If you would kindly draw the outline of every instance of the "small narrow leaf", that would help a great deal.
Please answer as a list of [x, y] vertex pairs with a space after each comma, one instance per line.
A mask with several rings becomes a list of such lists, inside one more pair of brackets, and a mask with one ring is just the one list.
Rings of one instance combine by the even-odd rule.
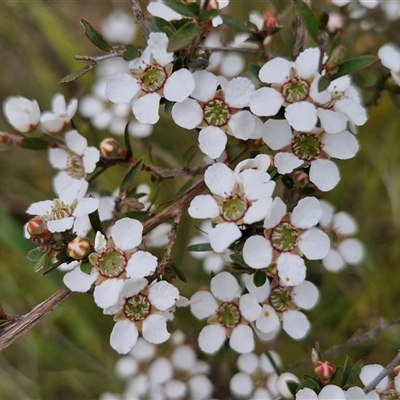
[[248, 268], [248, 267], [243, 258], [240, 254], [236, 253], [233, 253], [229, 255], [230, 259], [239, 265], [243, 267]]
[[318, 91], [320, 92], [328, 88], [331, 82], [330, 80], [323, 76], [321, 76], [318, 82]]
[[249, 67], [250, 73], [259, 80], [259, 72], [261, 68], [262, 67], [256, 64], [252, 63], [251, 63]]
[[193, 71], [206, 69], [209, 65], [209, 60], [201, 58], [199, 58], [199, 59], [191, 61], [188, 64], [188, 68]]
[[105, 52], [109, 52], [113, 51], [113, 49], [106, 41], [101, 34], [97, 32], [93, 26], [87, 21], [83, 18], [82, 17], [81, 22], [81, 23], [84, 29], [85, 34], [88, 38], [96, 47]]
[[199, 6], [196, 1], [196, 3], [190, 3], [186, 4], [184, 3], [180, 0], [164, 0], [164, 4], [165, 4], [172, 9], [177, 12], [185, 16], [191, 17], [195, 17], [199, 15], [200, 9], [199, 11]]
[[26, 137], [20, 142], [20, 147], [27, 149], [34, 150], [43, 150], [48, 148], [49, 147], [49, 143], [43, 139], [30, 137]]
[[210, 21], [214, 18], [219, 15], [219, 11], [217, 9], [213, 8], [208, 10], [202, 15], [202, 22], [205, 23]]
[[250, 31], [249, 27], [235, 18], [231, 16], [227, 15], [221, 15], [224, 24], [233, 29], [236, 31], [244, 33], [249, 33]]
[[172, 35], [176, 30], [174, 26], [169, 22], [161, 18], [157, 17], [153, 17], [153, 19], [152, 20], [156, 31], [163, 32], [169, 37], [173, 36]]
[[128, 193], [133, 187], [143, 167], [143, 160], [139, 160], [131, 166], [131, 167], [124, 177], [120, 187], [120, 197], [122, 193]]
[[41, 271], [45, 266], [47, 259], [50, 255], [50, 254], [46, 252], [47, 253], [43, 253], [43, 254], [36, 262], [34, 266], [34, 271], [37, 272]]
[[125, 48], [123, 55], [123, 59], [126, 61], [130, 61], [135, 59], [137, 58], [139, 54], [138, 49], [131, 45], [126, 45]]
[[266, 276], [265, 272], [261, 271], [262, 270], [258, 270], [254, 273], [253, 278], [253, 282], [256, 287], [261, 287], [266, 281], [267, 276]]
[[169, 44], [167, 50], [170, 52], [174, 52], [182, 49], [188, 46], [193, 40], [195, 38], [201, 33], [201, 29], [193, 22], [188, 22], [170, 36], [169, 40]]
[[360, 373], [363, 366], [363, 364], [361, 360], [358, 360], [352, 367], [348, 374], [347, 375], [347, 379], [344, 383], [345, 386], [349, 386], [353, 384], [358, 378]]
[[183, 158], [183, 166], [187, 167], [189, 163], [190, 163], [197, 151], [197, 146], [192, 146], [184, 153]]
[[176, 265], [172, 264], [171, 267], [174, 272], [176, 275], [182, 282], [187, 283], [187, 279], [183, 272], [180, 268], [176, 267]]
[[80, 268], [82, 272], [86, 274], [90, 274], [90, 273], [93, 268], [92, 264], [89, 262], [84, 262], [86, 263], [81, 263]]
[[371, 65], [378, 60], [376, 56], [370, 56], [362, 56], [344, 61], [338, 65], [338, 69], [337, 73], [332, 76], [331, 80], [338, 78], [342, 76], [348, 75], [370, 66]]
[[317, 44], [318, 42], [319, 30], [320, 24], [319, 20], [312, 10], [307, 4], [300, 0], [294, 0], [294, 6], [296, 10], [298, 16], [306, 28], [309, 35]]
[[94, 232], [99, 232], [103, 234], [103, 230], [98, 210], [96, 210], [90, 214], [89, 215], [89, 219]]
[[93, 63], [85, 66], [74, 72], [73, 72], [62, 79], [57, 83], [60, 85], [74, 81], [81, 77], [90, 71], [95, 68], [96, 64], [94, 63]]
[[129, 160], [133, 157], [133, 150], [131, 142], [130, 134], [128, 129], [129, 125], [129, 122], [128, 122], [125, 127], [124, 134], [124, 141], [127, 152], [126, 159]]
[[187, 247], [187, 250], [190, 251], [200, 252], [207, 251], [211, 251], [212, 249], [210, 243], [197, 243], [199, 244], [194, 244]]
[[35, 262], [41, 259], [45, 253], [40, 247], [38, 247], [29, 251], [27, 255], [27, 259], [30, 261]]

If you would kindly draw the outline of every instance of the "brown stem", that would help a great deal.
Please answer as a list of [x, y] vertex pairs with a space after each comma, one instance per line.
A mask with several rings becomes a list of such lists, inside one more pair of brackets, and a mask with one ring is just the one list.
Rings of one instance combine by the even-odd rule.
[[134, 15], [137, 21], [140, 26], [142, 31], [143, 37], [147, 43], [150, 32], [146, 22], [146, 19], [143, 13], [142, 9], [138, 0], [129, 0], [130, 5]]

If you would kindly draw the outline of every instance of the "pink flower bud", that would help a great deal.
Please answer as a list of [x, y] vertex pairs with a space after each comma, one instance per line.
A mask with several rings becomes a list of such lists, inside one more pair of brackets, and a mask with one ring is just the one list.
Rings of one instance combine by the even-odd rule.
[[314, 370], [317, 375], [324, 380], [324, 382], [328, 381], [328, 383], [336, 371], [336, 367], [332, 364], [326, 360], [320, 360], [315, 363]]
[[85, 238], [76, 237], [76, 238], [69, 242], [67, 248], [67, 255], [76, 260], [79, 260], [85, 257], [89, 254], [91, 247], [89, 240]]
[[27, 231], [32, 239], [40, 239], [43, 241], [48, 241], [53, 237], [53, 233], [48, 230], [46, 221], [42, 218], [38, 216], [29, 220], [27, 226]]
[[102, 155], [106, 157], [115, 157], [121, 159], [125, 159], [127, 154], [127, 150], [120, 145], [115, 139], [111, 138], [105, 138], [100, 144], [100, 150]]

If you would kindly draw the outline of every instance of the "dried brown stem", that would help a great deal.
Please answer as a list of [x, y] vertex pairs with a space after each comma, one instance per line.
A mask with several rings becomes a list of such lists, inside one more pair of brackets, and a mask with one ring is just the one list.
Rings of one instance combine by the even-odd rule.
[[208, 166], [190, 168], [186, 167], [175, 169], [167, 169], [154, 166], [150, 165], [144, 165], [143, 170], [150, 172], [156, 176], [160, 179], [167, 179], [186, 176], [195, 176], [204, 174], [204, 173]]
[[199, 48], [210, 53], [217, 52], [236, 52], [252, 54], [256, 54], [260, 52], [260, 49], [246, 48], [242, 48], [229, 46], [215, 47], [210, 47], [202, 45]]
[[140, 26], [142, 31], [143, 37], [147, 43], [147, 41], [150, 33], [149, 29], [147, 25], [146, 19], [143, 13], [142, 9], [138, 0], [129, 0], [130, 5], [134, 15], [137, 21]]

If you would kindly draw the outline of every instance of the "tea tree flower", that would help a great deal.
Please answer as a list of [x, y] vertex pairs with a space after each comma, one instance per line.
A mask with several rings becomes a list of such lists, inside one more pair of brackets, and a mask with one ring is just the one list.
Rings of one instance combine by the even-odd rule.
[[337, 167], [329, 158], [348, 159], [354, 157], [359, 148], [357, 140], [351, 132], [345, 131], [335, 134], [329, 134], [318, 129], [311, 132], [293, 132], [286, 120], [276, 120], [270, 119], [264, 123], [263, 130], [263, 141], [273, 150], [283, 150], [274, 155], [274, 163], [277, 169], [280, 174], [287, 174], [300, 167], [310, 167], [309, 171], [310, 181], [316, 185], [321, 191], [328, 191], [334, 188], [340, 179], [339, 171]]
[[146, 279], [132, 280], [127, 281], [121, 293], [120, 308], [114, 319], [117, 321], [111, 333], [110, 340], [111, 346], [118, 352], [122, 354], [128, 353], [136, 343], [139, 333], [149, 342], [157, 344], [165, 342], [170, 336], [166, 326], [168, 314], [162, 313], [174, 306], [179, 297], [179, 292], [177, 288], [165, 281], [155, 282], [149, 286]]
[[387, 43], [380, 47], [378, 52], [378, 56], [381, 61], [382, 65], [383, 65], [390, 70], [393, 79], [397, 85], [400, 85], [400, 50], [395, 44], [391, 43]]
[[129, 67], [132, 74], [122, 73], [117, 74], [107, 79], [106, 95], [113, 103], [128, 103], [135, 98], [132, 109], [133, 113], [139, 122], [143, 123], [154, 124], [159, 120], [159, 115], [158, 111], [161, 98], [164, 97], [170, 101], [180, 102], [186, 99], [192, 92], [194, 88], [194, 81], [192, 75], [188, 70], [183, 68], [172, 72], [173, 66], [173, 53], [167, 52], [168, 38], [165, 33], [157, 32], [151, 32], [148, 42], [148, 45], [139, 58], [130, 62]]
[[78, 103], [77, 99], [71, 99], [67, 105], [65, 98], [62, 94], [56, 94], [52, 100], [52, 112], [47, 111], [42, 113], [40, 120], [42, 129], [45, 133], [54, 134], [54, 135], [59, 133], [68, 125], [75, 114], [78, 107]]
[[30, 100], [24, 97], [20, 96], [13, 96], [7, 98], [3, 103], [3, 111], [5, 116], [10, 124], [18, 131], [22, 133], [26, 133], [30, 132], [36, 128], [40, 121], [40, 109], [38, 104], [36, 100]]
[[239, 226], [260, 221], [265, 217], [272, 202], [271, 196], [275, 186], [275, 182], [270, 180], [270, 175], [265, 171], [269, 168], [270, 158], [265, 155], [259, 155], [253, 160], [246, 160], [238, 164], [234, 171], [222, 163], [215, 163], [206, 170], [204, 179], [207, 186], [211, 190], [212, 195], [201, 195], [194, 198], [191, 203], [188, 212], [192, 218], [210, 218], [218, 225], [209, 231], [209, 238], [211, 246], [218, 253], [224, 252], [233, 242], [241, 237]]
[[122, 218], [115, 223], [111, 228], [110, 233], [111, 237], [108, 241], [101, 233], [97, 232], [94, 248], [95, 252], [89, 255], [89, 259], [93, 267], [89, 275], [81, 271], [79, 267], [68, 273], [64, 277], [64, 282], [72, 291], [85, 292], [89, 290], [93, 283], [95, 284], [94, 295], [94, 299], [97, 305], [102, 308], [112, 307], [118, 302], [126, 278], [140, 279], [153, 273], [157, 265], [157, 258], [148, 252], [136, 250], [142, 241], [142, 234], [143, 226], [139, 221], [128, 218]]
[[243, 108], [248, 106], [251, 94], [255, 89], [253, 83], [247, 78], [238, 77], [223, 85], [223, 89], [217, 89], [220, 83], [215, 75], [207, 71], [196, 71], [193, 75], [196, 85], [195, 89], [189, 98], [184, 101], [175, 104], [172, 109], [172, 117], [177, 125], [187, 129], [201, 128], [198, 137], [200, 150], [212, 159], [218, 158], [224, 150], [227, 142], [226, 133], [242, 140], [249, 139], [257, 127], [257, 118]]

